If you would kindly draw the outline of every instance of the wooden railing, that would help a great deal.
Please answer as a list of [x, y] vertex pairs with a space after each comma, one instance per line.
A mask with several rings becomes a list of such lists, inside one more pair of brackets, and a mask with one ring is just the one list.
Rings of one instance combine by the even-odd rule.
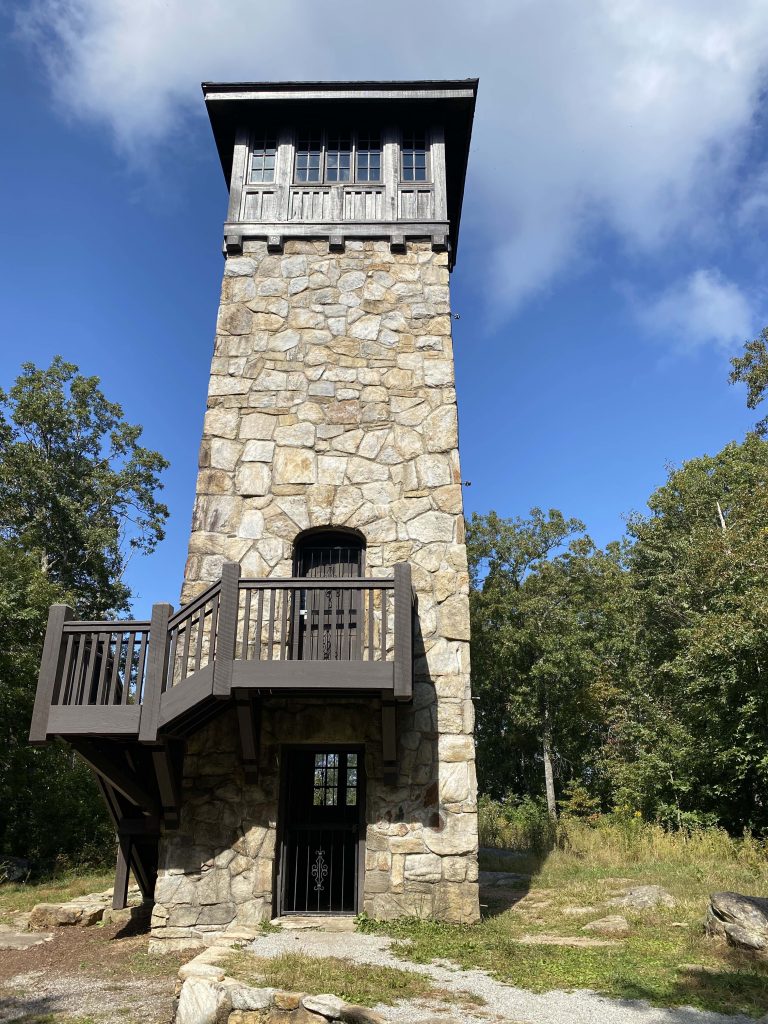
[[228, 697], [234, 687], [273, 690], [308, 689], [362, 689], [390, 691], [395, 699], [409, 699], [412, 691], [412, 594], [409, 564], [397, 564], [393, 578], [329, 578], [241, 579], [238, 563], [225, 563], [221, 579], [174, 615], [169, 604], [154, 605], [151, 621], [77, 622], [68, 606], [54, 605], [50, 610], [30, 735], [32, 743], [59, 734], [115, 735], [136, 734], [141, 741], [154, 742], [160, 728], [208, 697]]
[[52, 704], [62, 706], [90, 705], [95, 706], [140, 704], [142, 700], [150, 623], [137, 621], [117, 622], [69, 622], [63, 624], [63, 661], [58, 685], [54, 693]]
[[240, 580], [239, 585], [238, 619], [236, 657], [244, 661], [392, 661], [394, 654], [394, 579], [336, 578], [296, 578], [285, 580]]

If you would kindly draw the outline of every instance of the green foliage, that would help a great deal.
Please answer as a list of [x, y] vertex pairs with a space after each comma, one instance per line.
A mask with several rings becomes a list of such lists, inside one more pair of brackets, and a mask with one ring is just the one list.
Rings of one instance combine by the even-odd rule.
[[98, 378], [79, 375], [77, 367], [56, 357], [46, 370], [27, 362], [7, 395], [0, 391], [0, 536], [24, 552], [36, 554], [44, 574], [75, 596], [82, 614], [97, 616], [111, 610], [126, 608], [129, 593], [121, 577], [132, 552], [150, 553], [162, 538], [167, 509], [154, 498], [160, 484], [159, 475], [168, 465], [161, 455], [137, 444], [142, 428], [125, 423], [121, 406], [108, 401], [98, 387]]
[[482, 791], [495, 797], [542, 793], [545, 732], [550, 733], [554, 774], [567, 780], [576, 764], [597, 780], [589, 757], [601, 744], [605, 728], [605, 711], [614, 701], [620, 665], [627, 658], [625, 630], [621, 624], [628, 599], [623, 547], [613, 544], [607, 551], [597, 551], [578, 520], [567, 520], [559, 511], [533, 509], [527, 519], [504, 520], [492, 512], [485, 516], [474, 515], [468, 525], [467, 538], [473, 587], [471, 595], [473, 679], [477, 698], [478, 766]]
[[549, 814], [545, 803], [541, 798], [535, 799], [529, 796], [516, 800], [496, 801], [484, 794], [478, 799], [479, 839], [481, 847], [493, 847], [530, 853], [540, 856], [557, 847], [564, 847], [568, 844], [567, 827], [562, 821], [556, 823]]
[[90, 771], [62, 744], [30, 748], [27, 737], [49, 604], [69, 602], [86, 618], [126, 608], [129, 592], [121, 577], [132, 551], [149, 552], [162, 537], [167, 510], [154, 498], [165, 459], [137, 444], [141, 429], [124, 422], [121, 407], [105, 400], [96, 378], [79, 376], [77, 368], [57, 358], [43, 371], [28, 363], [7, 395], [0, 392], [0, 691], [0, 856], [14, 855], [29, 858], [40, 868], [63, 863], [76, 865], [101, 863], [112, 858], [115, 839]]
[[[768, 328], [764, 328], [759, 337], [746, 344], [742, 355], [731, 359], [732, 368], [730, 379], [731, 383], [741, 382], [747, 384], [747, 407], [754, 410], [761, 403], [768, 393]], [[762, 437], [768, 432], [768, 416], [756, 423], [755, 432]]]
[[[701, 456], [669, 470], [666, 482], [648, 499], [649, 513], [629, 516], [626, 539], [601, 551], [592, 545], [580, 522], [534, 508], [526, 519], [503, 520], [494, 513], [472, 517], [467, 532], [470, 559], [473, 675], [478, 704], [478, 769], [481, 791], [508, 804], [544, 793], [544, 766], [548, 756], [562, 811], [587, 816], [624, 806], [671, 829], [688, 830], [719, 824], [735, 833], [768, 830], [768, 597], [768, 443], [757, 430], [712, 456]], [[768, 390], [768, 328], [735, 364], [733, 379], [747, 380], [753, 407]]]

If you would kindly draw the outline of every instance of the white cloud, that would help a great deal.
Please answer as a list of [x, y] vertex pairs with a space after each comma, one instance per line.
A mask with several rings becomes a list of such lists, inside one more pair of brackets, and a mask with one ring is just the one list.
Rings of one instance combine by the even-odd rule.
[[681, 229], [703, 231], [714, 216], [718, 192], [745, 146], [768, 54], [768, 23], [764, 0], [717, 0], [503, 0], [393, 0], [373, 6], [338, 0], [331, 6], [307, 0], [224, 0], [34, 0], [18, 24], [46, 60], [57, 101], [68, 111], [108, 126], [121, 148], [140, 153], [159, 140], [178, 139], [183, 118], [201, 112], [201, 79], [460, 77], [480, 74], [481, 86], [471, 162], [464, 239], [493, 249], [478, 265], [498, 308], [511, 308], [572, 266], [595, 225], [608, 228], [633, 247], [653, 250]]
[[638, 309], [639, 318], [645, 327], [679, 349], [693, 349], [712, 344], [725, 350], [731, 350], [742, 345], [756, 334], [757, 319], [750, 300], [741, 288], [714, 269], [702, 269], [697, 270], [671, 287], [654, 300]]

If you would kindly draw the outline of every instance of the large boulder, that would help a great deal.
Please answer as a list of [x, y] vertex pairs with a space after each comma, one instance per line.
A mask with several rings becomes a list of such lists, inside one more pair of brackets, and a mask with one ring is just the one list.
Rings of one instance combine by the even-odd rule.
[[731, 945], [754, 952], [761, 952], [768, 949], [768, 898], [752, 897], [733, 892], [719, 892], [711, 895], [705, 925], [706, 932], [710, 935], [724, 938]]

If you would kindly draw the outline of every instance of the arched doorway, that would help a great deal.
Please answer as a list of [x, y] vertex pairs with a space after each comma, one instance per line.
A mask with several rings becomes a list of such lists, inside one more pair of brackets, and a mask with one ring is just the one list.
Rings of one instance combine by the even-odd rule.
[[[328, 529], [309, 531], [299, 536], [294, 544], [294, 575], [303, 579], [325, 581], [316, 585], [309, 584], [300, 591], [299, 632], [299, 657], [305, 660], [359, 660], [361, 656], [362, 632], [362, 592], [350, 582], [364, 575], [365, 539], [357, 532]], [[329, 585], [331, 580], [337, 580], [336, 585]]]
[[313, 578], [320, 577], [362, 577], [364, 572], [365, 539], [355, 531], [346, 531], [330, 529], [306, 531], [297, 538], [294, 544], [294, 572], [296, 576]]

